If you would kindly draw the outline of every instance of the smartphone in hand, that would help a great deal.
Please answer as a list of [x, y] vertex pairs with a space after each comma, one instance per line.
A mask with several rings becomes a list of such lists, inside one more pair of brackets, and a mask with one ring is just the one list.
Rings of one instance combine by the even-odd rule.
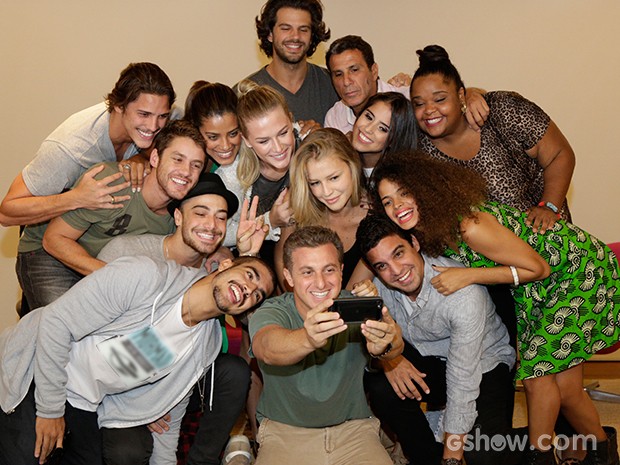
[[374, 320], [381, 320], [382, 314], [383, 300], [379, 297], [348, 297], [344, 298], [335, 299], [332, 306], [330, 307], [330, 311], [339, 313], [341, 318], [347, 323], [361, 323], [369, 319]]

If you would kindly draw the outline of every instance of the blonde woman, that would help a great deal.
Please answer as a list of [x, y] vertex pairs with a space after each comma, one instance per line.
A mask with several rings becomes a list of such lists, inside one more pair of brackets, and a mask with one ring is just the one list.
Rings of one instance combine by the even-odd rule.
[[365, 198], [364, 180], [359, 157], [344, 134], [337, 130], [327, 128], [316, 130], [306, 138], [297, 151], [291, 163], [290, 174], [291, 181], [290, 194], [290, 204], [296, 224], [282, 229], [282, 238], [276, 246], [276, 270], [281, 274], [283, 242], [296, 227], [302, 227], [310, 225], [321, 225], [329, 228], [336, 232], [343, 243], [345, 252], [344, 261], [343, 280], [349, 290], [355, 284], [373, 275], [360, 260], [360, 254], [355, 238], [358, 225], [367, 213]]
[[[245, 198], [259, 197], [257, 215], [264, 215], [265, 221], [271, 228], [267, 240], [278, 240], [281, 228], [289, 223], [292, 212], [290, 208], [288, 192], [289, 180], [288, 169], [298, 141], [291, 114], [283, 95], [268, 86], [260, 86], [250, 81], [244, 80], [239, 83], [237, 90], [239, 98], [237, 106], [237, 116], [242, 135], [242, 142], [238, 157], [232, 164], [220, 167], [216, 172], [223, 180], [228, 189], [236, 193], [241, 203]], [[238, 213], [229, 220], [224, 245], [232, 247], [235, 243], [235, 239], [240, 217]]]

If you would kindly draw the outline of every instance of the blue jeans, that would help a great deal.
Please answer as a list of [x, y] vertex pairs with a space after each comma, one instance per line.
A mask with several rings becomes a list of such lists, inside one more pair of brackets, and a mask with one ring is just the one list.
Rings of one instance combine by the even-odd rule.
[[80, 280], [84, 276], [69, 268], [40, 248], [38, 251], [18, 253], [16, 265], [16, 273], [25, 298], [26, 298], [30, 310], [48, 305], [59, 297]]

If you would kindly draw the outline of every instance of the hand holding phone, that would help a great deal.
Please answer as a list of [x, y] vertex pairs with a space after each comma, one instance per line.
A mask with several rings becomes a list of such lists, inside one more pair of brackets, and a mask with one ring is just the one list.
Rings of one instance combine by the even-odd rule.
[[369, 319], [379, 321], [382, 317], [383, 300], [379, 297], [348, 297], [344, 298], [335, 299], [329, 310], [338, 313], [345, 323], [361, 323]]

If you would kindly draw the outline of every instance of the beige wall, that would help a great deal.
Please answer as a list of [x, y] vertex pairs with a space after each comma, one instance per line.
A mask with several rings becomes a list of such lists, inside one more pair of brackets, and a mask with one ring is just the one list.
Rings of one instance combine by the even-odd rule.
[[[470, 0], [466, 2], [393, 0], [325, 0], [326, 20], [335, 38], [352, 33], [361, 35], [372, 44], [384, 79], [400, 71], [412, 72], [416, 68], [415, 50], [431, 42], [445, 45], [467, 84], [485, 88], [516, 90], [541, 105], [553, 118], [573, 145], [578, 161], [570, 195], [575, 222], [607, 241], [620, 240], [620, 216], [616, 201], [620, 192], [616, 172], [620, 166], [615, 150], [620, 94], [618, 90], [620, 32], [617, 27], [620, 16], [620, 4], [615, 0], [524, 0], [518, 1]], [[18, 171], [32, 158], [43, 138], [70, 114], [100, 100], [110, 90], [121, 69], [131, 61], [154, 61], [170, 75], [182, 103], [190, 84], [198, 78], [232, 84], [266, 62], [257, 49], [253, 20], [264, 0], [99, 1], [61, 0], [53, 2], [2, 2], [0, 8], [0, 83], [3, 111], [0, 127], [3, 167], [0, 171], [0, 191], [4, 192]], [[14, 303], [19, 293], [13, 270], [18, 228], [0, 228], [0, 328], [15, 321]], [[313, 60], [322, 64], [325, 49], [320, 47]]]

